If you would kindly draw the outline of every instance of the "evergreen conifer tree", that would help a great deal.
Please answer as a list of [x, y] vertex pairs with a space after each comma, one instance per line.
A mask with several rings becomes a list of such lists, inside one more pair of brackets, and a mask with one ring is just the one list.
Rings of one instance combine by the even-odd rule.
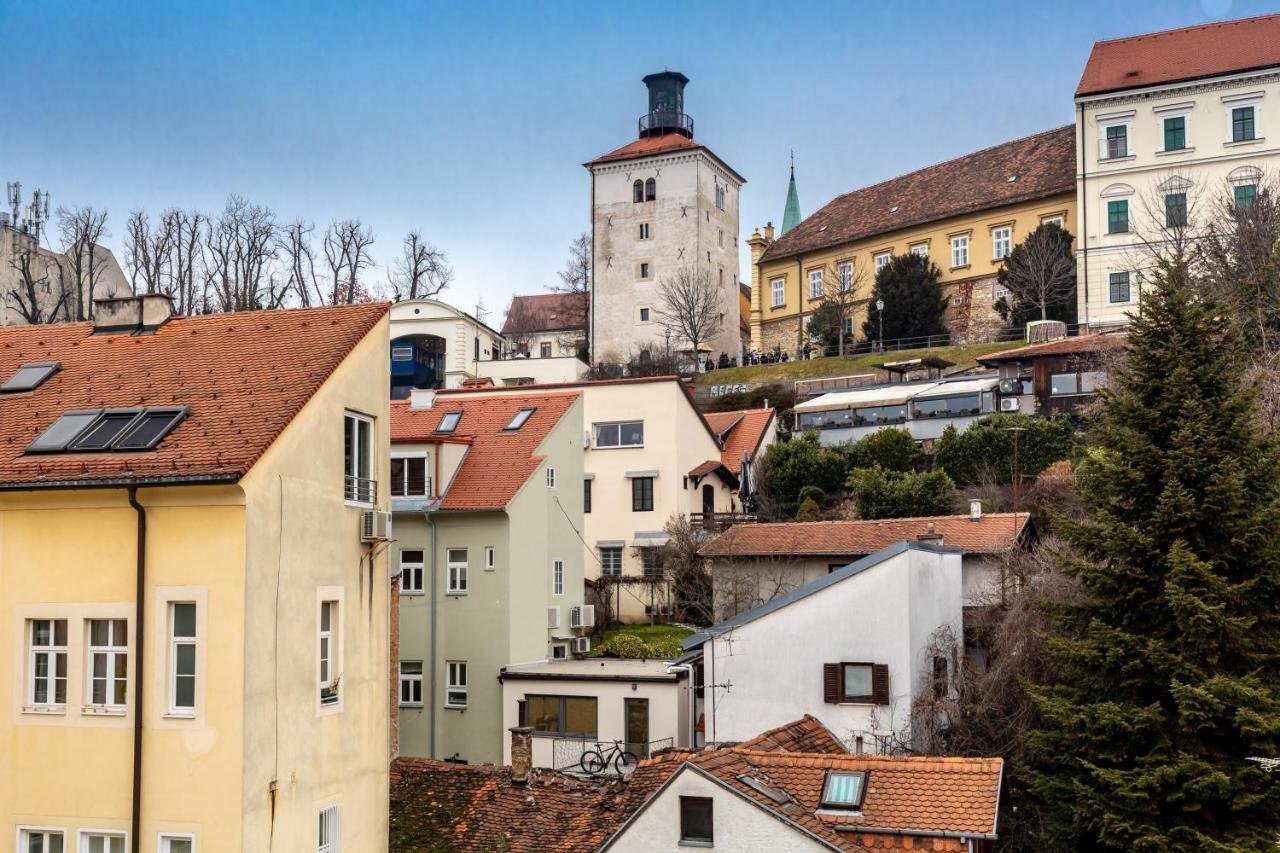
[[939, 279], [941, 270], [926, 257], [912, 253], [894, 256], [876, 275], [873, 291], [868, 301], [868, 312], [862, 328], [863, 340], [881, 340], [881, 313], [876, 307], [877, 301], [883, 300], [883, 340], [947, 334], [944, 319], [946, 304]]

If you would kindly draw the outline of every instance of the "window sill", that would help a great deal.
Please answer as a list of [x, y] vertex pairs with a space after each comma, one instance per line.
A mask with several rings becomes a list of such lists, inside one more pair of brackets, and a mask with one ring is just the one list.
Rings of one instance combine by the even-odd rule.
[[22, 709], [23, 714], [47, 716], [65, 716], [66, 712], [66, 705], [49, 705], [45, 706], [39, 705], [25, 705]]
[[878, 704], [869, 698], [864, 700], [844, 700], [835, 704], [841, 706], [874, 707]]
[[196, 716], [195, 710], [170, 710], [162, 715], [162, 719], [189, 720], [194, 720]]
[[411, 591], [401, 590], [400, 595], [403, 597], [423, 597], [425, 593], [422, 591]]
[[446, 597], [451, 597], [455, 598], [466, 597], [469, 593], [466, 591], [448, 591], [445, 593]]
[[127, 713], [127, 709], [123, 707], [86, 705], [82, 707], [81, 712], [87, 716], [101, 716], [124, 717]]
[[612, 445], [604, 446], [594, 445], [588, 449], [595, 450], [621, 450], [644, 449], [644, 444], [635, 444], [633, 445]]
[[424, 703], [400, 703], [399, 706], [400, 708], [411, 709], [415, 709], [420, 710], [424, 708]]
[[447, 710], [460, 710], [464, 711], [467, 710], [467, 706], [461, 705], [445, 704], [443, 707]]
[[1155, 156], [1160, 157], [1169, 157], [1194, 153], [1196, 149], [1192, 147], [1178, 149], [1164, 150], [1155, 152]]
[[1118, 163], [1133, 161], [1136, 159], [1136, 155], [1126, 155], [1126, 156], [1110, 158], [1101, 158], [1097, 161], [1099, 165], [1108, 165]]
[[1256, 137], [1252, 139], [1235, 141], [1228, 141], [1223, 143], [1223, 148], [1230, 148], [1245, 147], [1265, 142], [1265, 137]]
[[714, 848], [714, 842], [710, 841], [704, 841], [686, 840], [682, 839], [678, 842], [678, 846], [685, 847], [708, 848]]
[[357, 501], [344, 498], [344, 504], [348, 507], [356, 508], [364, 510], [373, 509], [375, 505], [371, 502]]
[[971, 264], [966, 263], [966, 264], [955, 266], [950, 267], [951, 272], [966, 270], [971, 268]]

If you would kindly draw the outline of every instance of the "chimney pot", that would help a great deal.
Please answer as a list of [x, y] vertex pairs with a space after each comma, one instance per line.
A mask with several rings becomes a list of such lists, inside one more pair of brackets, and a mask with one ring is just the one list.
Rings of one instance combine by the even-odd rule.
[[971, 522], [977, 522], [981, 521], [982, 515], [982, 504], [980, 499], [970, 499], [970, 518]]
[[772, 242], [774, 238], [774, 228], [772, 222], [767, 222], [765, 227], [764, 236], [766, 241]]
[[531, 774], [532, 756], [532, 736], [533, 728], [529, 726], [518, 726], [509, 728], [511, 736], [511, 780], [513, 784], [524, 785], [528, 783]]

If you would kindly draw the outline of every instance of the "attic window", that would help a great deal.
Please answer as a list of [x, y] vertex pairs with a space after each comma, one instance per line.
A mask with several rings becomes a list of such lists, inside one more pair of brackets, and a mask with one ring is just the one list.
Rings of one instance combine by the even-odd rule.
[[168, 409], [146, 409], [121, 435], [113, 445], [113, 450], [144, 450], [154, 448], [187, 415], [186, 408], [170, 408]]
[[532, 407], [519, 409], [504, 428], [504, 431], [518, 431], [524, 425], [536, 409]]
[[64, 451], [68, 444], [96, 420], [102, 411], [96, 410], [69, 411], [62, 415], [26, 448], [26, 453], [52, 453]]
[[439, 423], [435, 430], [436, 433], [452, 433], [456, 430], [463, 412], [453, 411], [443, 414]]
[[828, 771], [823, 790], [821, 805], [825, 808], [848, 809], [861, 809], [866, 786], [866, 772], [844, 772], [832, 770]]
[[185, 407], [148, 409], [100, 409], [69, 411], [61, 416], [26, 448], [26, 453], [95, 452], [139, 451], [153, 449], [188, 414]]
[[1007, 180], [1008, 183], [1013, 183], [1017, 181], [1018, 175], [1015, 174], [1008, 177]]
[[60, 362], [34, 362], [21, 365], [15, 373], [0, 386], [0, 393], [11, 393], [34, 390], [60, 369]]
[[131, 426], [140, 413], [138, 409], [121, 409], [119, 410], [107, 410], [90, 426], [79, 434], [74, 441], [69, 444], [67, 449], [74, 451], [107, 451], [126, 429]]

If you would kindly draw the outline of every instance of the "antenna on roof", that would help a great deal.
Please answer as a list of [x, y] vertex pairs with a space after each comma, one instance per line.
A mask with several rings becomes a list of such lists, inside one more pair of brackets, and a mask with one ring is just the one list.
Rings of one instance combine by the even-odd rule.
[[481, 296], [477, 301], [475, 308], [475, 315], [477, 320], [484, 322], [484, 318], [489, 312], [483, 305], [483, 300]]

